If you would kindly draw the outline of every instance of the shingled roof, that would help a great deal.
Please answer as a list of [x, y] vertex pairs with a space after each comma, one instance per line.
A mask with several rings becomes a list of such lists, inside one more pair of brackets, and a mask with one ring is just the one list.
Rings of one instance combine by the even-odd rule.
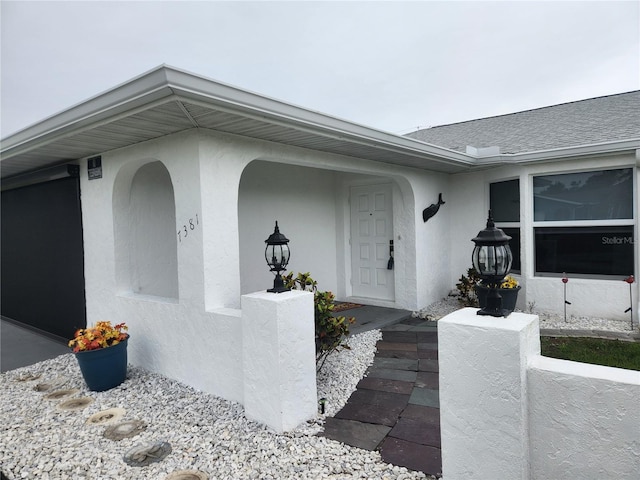
[[542, 150], [640, 138], [640, 90], [567, 103], [509, 114], [428, 128], [405, 135], [431, 144], [463, 152], [470, 146], [477, 148], [500, 147], [501, 154], [530, 152]]

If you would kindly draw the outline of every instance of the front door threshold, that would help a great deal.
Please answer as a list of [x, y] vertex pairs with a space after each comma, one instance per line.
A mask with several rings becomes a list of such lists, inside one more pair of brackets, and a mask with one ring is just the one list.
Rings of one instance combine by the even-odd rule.
[[394, 300], [389, 300], [379, 299], [363, 297], [350, 296], [343, 300], [338, 300], [341, 301], [355, 303], [372, 306], [375, 306], [391, 308], [399, 308]]
[[384, 328], [411, 317], [412, 311], [383, 306], [363, 305], [361, 306], [341, 311], [335, 315], [355, 318], [355, 323], [348, 327], [352, 335], [371, 330]]

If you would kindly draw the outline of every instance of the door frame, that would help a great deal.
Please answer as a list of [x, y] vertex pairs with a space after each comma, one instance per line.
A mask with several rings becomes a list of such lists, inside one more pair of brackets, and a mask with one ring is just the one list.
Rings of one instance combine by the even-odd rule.
[[345, 224], [346, 248], [345, 256], [346, 286], [347, 300], [373, 305], [395, 307], [397, 299], [396, 293], [397, 285], [395, 268], [391, 288], [392, 298], [368, 297], [358, 296], [354, 295], [354, 280], [357, 276], [352, 255], [352, 244], [353, 234], [352, 213], [351, 206], [353, 201], [352, 196], [353, 188], [384, 186], [388, 187], [390, 196], [391, 232], [391, 239], [394, 239], [395, 233], [395, 204], [396, 188], [393, 180], [387, 177], [375, 177], [362, 182], [352, 182], [346, 185], [346, 194], [347, 202]]

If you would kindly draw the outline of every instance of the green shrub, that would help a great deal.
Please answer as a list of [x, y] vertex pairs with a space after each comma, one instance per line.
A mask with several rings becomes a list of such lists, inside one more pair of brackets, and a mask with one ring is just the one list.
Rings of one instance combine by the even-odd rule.
[[355, 318], [351, 317], [337, 316], [333, 316], [332, 312], [334, 308], [334, 296], [331, 291], [318, 292], [317, 283], [308, 273], [298, 273], [296, 277], [291, 272], [282, 278], [286, 286], [293, 289], [310, 291], [314, 293], [315, 348], [317, 371], [320, 371], [328, 355], [333, 352], [341, 348], [350, 348], [344, 342], [344, 338], [349, 335], [349, 325], [355, 322]]
[[472, 267], [467, 270], [467, 276], [462, 275], [458, 281], [456, 287], [459, 293], [459, 300], [463, 307], [478, 307], [479, 305], [475, 290], [475, 286], [481, 279], [474, 267]]

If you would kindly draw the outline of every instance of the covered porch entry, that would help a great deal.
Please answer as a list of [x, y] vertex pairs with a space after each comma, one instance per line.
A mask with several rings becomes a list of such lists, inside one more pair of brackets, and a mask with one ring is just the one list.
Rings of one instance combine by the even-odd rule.
[[409, 206], [413, 205], [411, 189], [394, 176], [349, 172], [260, 160], [248, 164], [242, 175], [239, 188], [238, 205], [241, 293], [247, 293], [267, 288], [273, 282], [264, 260], [264, 241], [272, 231], [277, 220], [281, 230], [290, 240], [291, 256], [288, 271], [309, 273], [318, 282], [319, 289], [332, 291], [338, 300], [393, 309], [408, 309], [415, 300], [406, 297], [407, 268], [415, 267], [415, 251], [407, 249], [405, 238], [416, 235], [411, 228]]

